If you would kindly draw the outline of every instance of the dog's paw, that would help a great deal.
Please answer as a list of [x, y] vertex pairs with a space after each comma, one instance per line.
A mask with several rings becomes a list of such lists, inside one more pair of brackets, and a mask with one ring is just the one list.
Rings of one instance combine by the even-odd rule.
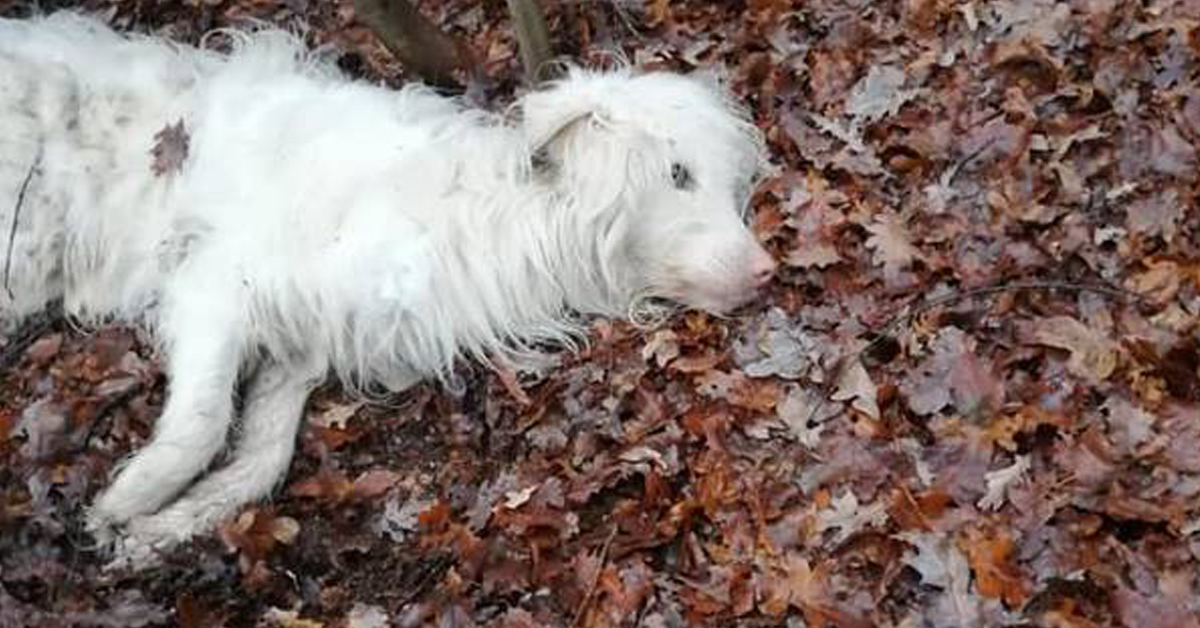
[[112, 558], [105, 566], [106, 570], [124, 569], [141, 570], [157, 566], [162, 563], [163, 557], [171, 550], [191, 537], [186, 526], [172, 526], [170, 521], [156, 515], [134, 517], [118, 530], [109, 529], [114, 538], [110, 544]]
[[110, 560], [101, 568], [105, 571], [134, 570], [142, 570], [154, 567], [161, 563], [162, 555], [166, 548], [126, 535], [118, 538], [113, 542]]
[[195, 523], [184, 518], [173, 516], [170, 508], [155, 514], [135, 517], [125, 525], [125, 541], [134, 548], [148, 548], [159, 553], [169, 550], [191, 539], [196, 534]]
[[87, 511], [84, 517], [83, 529], [94, 538], [96, 548], [102, 551], [112, 551], [120, 537], [118, 522], [102, 511], [92, 508]]
[[85, 530], [95, 539], [95, 547], [107, 561], [102, 568], [106, 571], [121, 570], [140, 570], [156, 566], [162, 562], [162, 557], [170, 550], [191, 537], [190, 526], [155, 515], [140, 516], [120, 524], [97, 509], [88, 512], [85, 521]]
[[154, 506], [146, 497], [141, 489], [145, 485], [122, 480], [132, 475], [122, 471], [115, 482], [97, 496], [88, 513], [88, 524], [90, 528], [98, 529], [107, 528], [118, 528], [140, 514], [144, 514]]

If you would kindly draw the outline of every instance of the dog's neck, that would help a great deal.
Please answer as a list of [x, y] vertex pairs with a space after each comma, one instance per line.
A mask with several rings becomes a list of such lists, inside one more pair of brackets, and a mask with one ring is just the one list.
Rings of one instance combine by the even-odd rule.
[[569, 206], [570, 201], [544, 183], [530, 182], [519, 185], [507, 206], [480, 209], [464, 205], [439, 240], [436, 294], [429, 305], [434, 311], [420, 319], [433, 322], [420, 334], [435, 343], [440, 373], [459, 355], [484, 360], [499, 358], [518, 365], [537, 364], [547, 344], [575, 346], [583, 335], [583, 315], [625, 317], [637, 292], [630, 262], [622, 258], [621, 212], [615, 209], [592, 212]]

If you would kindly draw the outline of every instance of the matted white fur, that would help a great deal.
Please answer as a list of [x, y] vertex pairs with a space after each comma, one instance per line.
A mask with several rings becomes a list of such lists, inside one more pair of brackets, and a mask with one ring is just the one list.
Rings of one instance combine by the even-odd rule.
[[[0, 333], [60, 297], [70, 315], [88, 324], [114, 320], [144, 324], [163, 345], [170, 394], [150, 443], [129, 459], [89, 512], [89, 526], [101, 536], [122, 538], [130, 552], [164, 547], [210, 529], [247, 502], [266, 496], [287, 470], [306, 396], [331, 371], [356, 387], [377, 384], [399, 391], [426, 377], [444, 378], [460, 357], [525, 363], [542, 343], [579, 339], [579, 315], [634, 316], [656, 297], [723, 314], [748, 301], [775, 266], [743, 222], [750, 189], [762, 161], [762, 143], [753, 124], [714, 84], [673, 74], [571, 70], [566, 78], [522, 97], [507, 117], [474, 110], [416, 85], [395, 91], [348, 80], [279, 30], [235, 34], [235, 51], [227, 56], [144, 37], [118, 35], [90, 17], [58, 14], [28, 21], [0, 20], [0, 226], [15, 226], [10, 286], [0, 292]], [[151, 154], [157, 132], [181, 120], [190, 149], [178, 172], [154, 173]], [[242, 433], [228, 466], [204, 475], [230, 432], [235, 387], [251, 361], [258, 364], [247, 384]], [[14, 223], [15, 200], [28, 177], [27, 193]]]

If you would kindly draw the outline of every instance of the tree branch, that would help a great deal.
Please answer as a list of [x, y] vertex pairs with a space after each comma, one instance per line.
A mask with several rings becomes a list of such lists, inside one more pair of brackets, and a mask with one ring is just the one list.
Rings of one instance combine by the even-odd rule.
[[448, 35], [426, 17], [408, 0], [353, 0], [357, 18], [374, 32], [388, 49], [398, 60], [428, 83], [440, 87], [457, 87], [459, 83], [452, 74], [455, 69], [470, 70], [464, 50], [455, 39]]
[[552, 57], [547, 25], [541, 9], [536, 0], [507, 0], [526, 77], [529, 82], [535, 84], [548, 77], [544, 74], [547, 69], [546, 64]]

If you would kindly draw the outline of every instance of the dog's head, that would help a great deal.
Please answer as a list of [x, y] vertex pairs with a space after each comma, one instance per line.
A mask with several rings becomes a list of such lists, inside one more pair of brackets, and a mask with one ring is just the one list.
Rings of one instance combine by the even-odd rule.
[[606, 279], [620, 282], [625, 292], [638, 297], [660, 297], [716, 313], [726, 313], [747, 302], [774, 272], [775, 263], [744, 222], [750, 194], [763, 161], [761, 136], [742, 111], [714, 84], [665, 72], [637, 75], [627, 71], [597, 73], [577, 69], [546, 89], [527, 95], [522, 102], [524, 130], [531, 147], [547, 163], [553, 187], [575, 210], [583, 213], [597, 237], [595, 257]]

